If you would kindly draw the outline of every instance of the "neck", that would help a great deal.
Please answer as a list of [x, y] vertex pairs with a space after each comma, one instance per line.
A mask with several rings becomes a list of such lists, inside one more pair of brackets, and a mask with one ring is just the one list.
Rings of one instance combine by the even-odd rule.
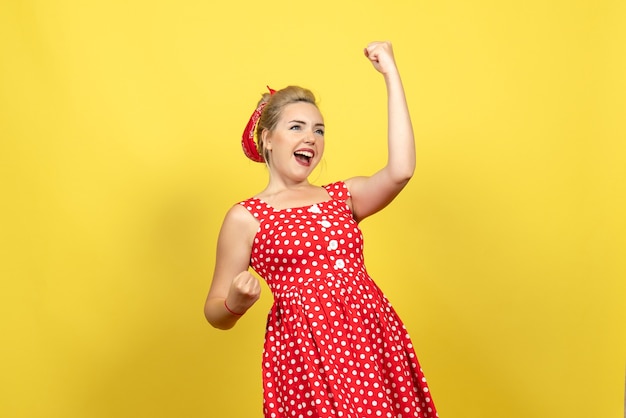
[[300, 191], [312, 187], [307, 178], [301, 181], [288, 181], [270, 176], [269, 181], [264, 191], [264, 192], [273, 194], [282, 192], [287, 191]]

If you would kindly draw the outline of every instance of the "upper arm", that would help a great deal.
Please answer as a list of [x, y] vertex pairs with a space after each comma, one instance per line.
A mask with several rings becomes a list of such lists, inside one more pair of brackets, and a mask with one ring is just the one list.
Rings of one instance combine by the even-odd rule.
[[368, 177], [354, 177], [344, 181], [351, 195], [351, 206], [355, 219], [359, 222], [387, 206], [400, 192], [406, 185], [411, 177], [398, 180], [391, 177], [388, 170], [382, 169], [373, 175]]
[[218, 238], [214, 274], [207, 299], [214, 297], [225, 298], [228, 294], [231, 283], [234, 277], [238, 274], [248, 269], [253, 241], [255, 234], [258, 229], [259, 223], [242, 205], [234, 205], [227, 213], [223, 222]]

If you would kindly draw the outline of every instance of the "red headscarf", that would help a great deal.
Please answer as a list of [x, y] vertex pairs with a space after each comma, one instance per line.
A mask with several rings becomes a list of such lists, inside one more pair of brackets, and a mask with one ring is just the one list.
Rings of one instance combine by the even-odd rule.
[[[258, 121], [260, 118], [263, 110], [267, 103], [266, 101], [262, 101], [257, 107], [252, 114], [246, 126], [242, 136], [242, 147], [245, 155], [254, 162], [264, 162], [264, 158], [259, 154], [257, 146], [254, 140], [254, 134]], [[276, 91], [267, 86], [268, 90], [272, 96]]]

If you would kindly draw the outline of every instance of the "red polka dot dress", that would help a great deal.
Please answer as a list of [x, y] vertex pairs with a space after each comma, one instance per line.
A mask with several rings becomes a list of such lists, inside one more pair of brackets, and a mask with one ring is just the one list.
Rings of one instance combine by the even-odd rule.
[[259, 220], [260, 226], [253, 243], [250, 266], [266, 281], [274, 296], [274, 303], [268, 316], [262, 366], [264, 390], [264, 417], [269, 418], [336, 418], [367, 418], [371, 417], [398, 418], [436, 418], [437, 414], [426, 382], [407, 331], [387, 299], [369, 276], [364, 265], [362, 234], [346, 202], [350, 194], [343, 181], [325, 186], [331, 199], [311, 206], [278, 210], [259, 199], [252, 198], [240, 203]]

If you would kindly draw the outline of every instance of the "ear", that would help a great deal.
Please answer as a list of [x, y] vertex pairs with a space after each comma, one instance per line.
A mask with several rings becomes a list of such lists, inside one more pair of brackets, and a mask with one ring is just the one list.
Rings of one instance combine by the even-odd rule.
[[265, 129], [262, 132], [261, 136], [261, 140], [263, 145], [263, 149], [267, 150], [271, 150], [271, 139], [269, 130]]

